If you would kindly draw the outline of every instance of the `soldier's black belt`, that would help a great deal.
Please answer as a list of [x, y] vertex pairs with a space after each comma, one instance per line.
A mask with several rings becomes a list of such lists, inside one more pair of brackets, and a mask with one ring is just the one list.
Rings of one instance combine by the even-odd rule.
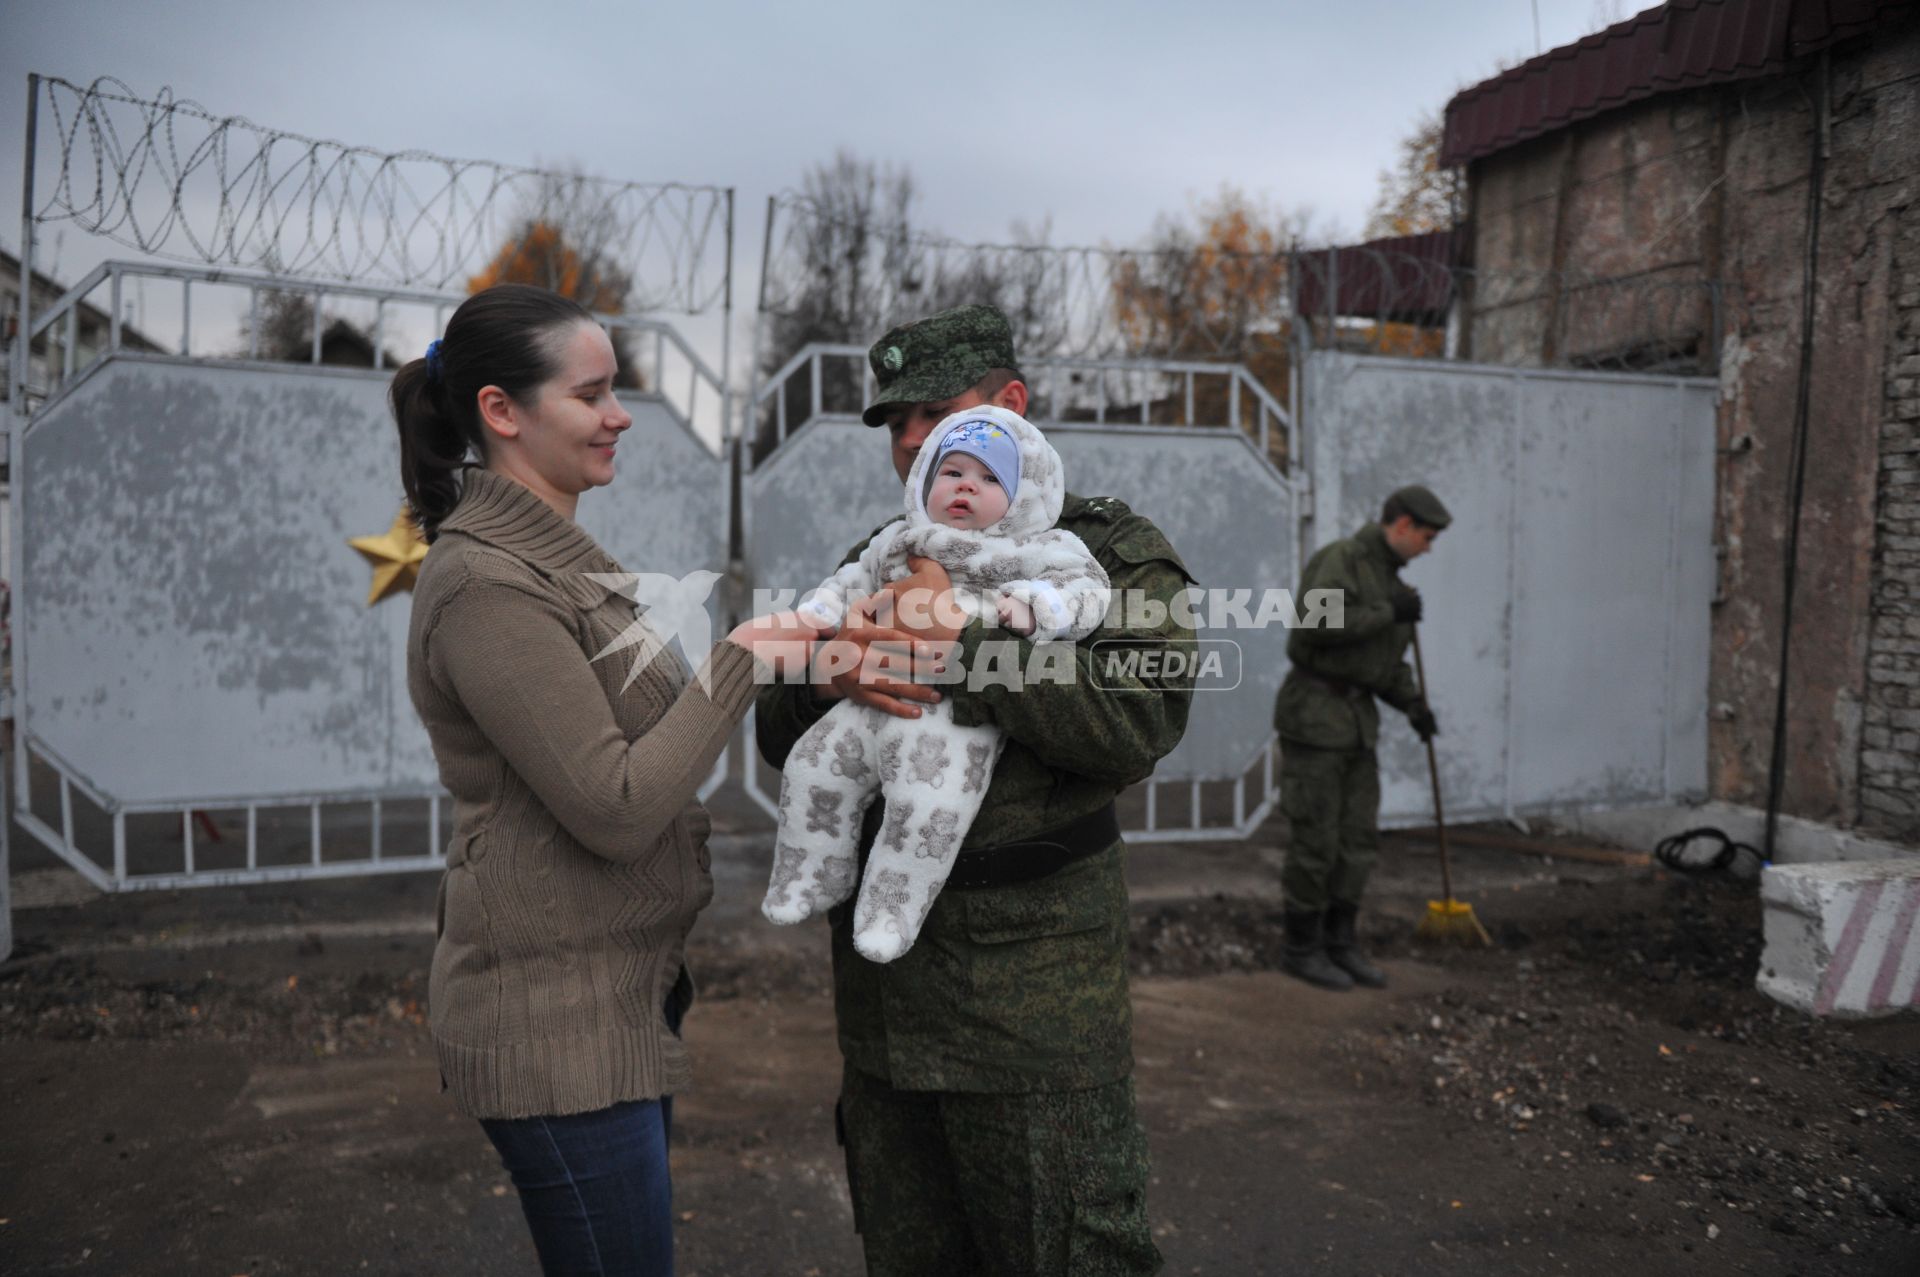
[[[1102, 852], [1119, 840], [1121, 833], [1114, 805], [1111, 801], [1094, 812], [1030, 839], [959, 852], [946, 882], [944, 890], [970, 890], [1015, 885], [1044, 878], [1073, 863]], [[877, 814], [883, 804], [875, 803], [869, 810], [861, 851], [862, 868], [879, 822]]]
[[1349, 698], [1365, 693], [1366, 689], [1344, 680], [1312, 671], [1295, 664], [1292, 671], [1303, 677], [1321, 684], [1343, 698]]

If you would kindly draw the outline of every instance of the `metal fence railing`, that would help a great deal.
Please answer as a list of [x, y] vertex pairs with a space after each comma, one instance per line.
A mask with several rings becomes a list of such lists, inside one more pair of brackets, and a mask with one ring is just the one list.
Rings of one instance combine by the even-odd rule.
[[[1284, 477], [1299, 449], [1292, 413], [1243, 365], [1167, 359], [1107, 359], [1044, 357], [1022, 363], [1031, 398], [1028, 415], [1038, 421], [1099, 424], [1115, 427], [1170, 426], [1237, 430], [1245, 434], [1262, 456]], [[763, 461], [805, 423], [827, 416], [858, 416], [878, 391], [863, 347], [845, 343], [819, 343], [804, 347], [754, 389], [747, 406], [751, 444], [746, 454], [749, 469]]]
[[[461, 295], [386, 286], [341, 283], [221, 268], [114, 260], [102, 263], [31, 320], [31, 339], [37, 351], [24, 387], [28, 411], [35, 411], [108, 354], [129, 352], [208, 360], [257, 360], [318, 366], [327, 361], [327, 344], [343, 330], [359, 338], [361, 366], [382, 371], [415, 357], [419, 331], [439, 333]], [[631, 354], [639, 387], [662, 398], [683, 422], [727, 418], [731, 396], [725, 381], [673, 325], [647, 315], [605, 313], [597, 317]], [[178, 308], [169, 307], [166, 342], [136, 331], [124, 318], [128, 294], [149, 285], [177, 291]], [[271, 297], [297, 297], [309, 311], [296, 348], [271, 348], [262, 342], [261, 306]], [[107, 322], [90, 338], [82, 334], [83, 316], [104, 313]], [[365, 312], [342, 330], [334, 306]], [[414, 342], [394, 353], [402, 338]], [[215, 296], [228, 304], [209, 305]]]

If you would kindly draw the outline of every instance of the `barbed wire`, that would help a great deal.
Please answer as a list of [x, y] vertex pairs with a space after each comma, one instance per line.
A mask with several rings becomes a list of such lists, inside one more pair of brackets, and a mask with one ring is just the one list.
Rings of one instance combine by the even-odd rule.
[[994, 302], [1009, 314], [1022, 358], [1215, 360], [1246, 363], [1278, 390], [1293, 342], [1403, 356], [1463, 358], [1510, 365], [1699, 372], [1714, 368], [1721, 321], [1718, 283], [1677, 270], [1611, 278], [1573, 272], [1494, 270], [1459, 266], [1453, 237], [1445, 233], [1338, 248], [1310, 249], [1292, 245], [1252, 253], [1179, 238], [1151, 249], [966, 242], [934, 234], [837, 219], [802, 195], [777, 198], [759, 306], [773, 333], [763, 361], [770, 369], [809, 341], [865, 343], [900, 320], [972, 301]]
[[1400, 356], [1457, 358], [1508, 366], [1554, 366], [1617, 371], [1704, 373], [1715, 370], [1724, 322], [1721, 284], [1684, 266], [1611, 277], [1583, 271], [1523, 271], [1461, 267], [1436, 242], [1419, 251], [1363, 245], [1297, 253], [1292, 264], [1295, 299], [1311, 344]]
[[532, 225], [567, 218], [561, 229], [577, 253], [597, 255], [629, 283], [625, 310], [699, 313], [721, 304], [728, 296], [729, 191], [721, 187], [611, 181], [577, 173], [450, 158], [419, 151], [383, 152], [269, 128], [236, 116], [221, 117], [165, 88], [145, 99], [119, 80], [104, 77], [83, 88], [57, 77], [42, 77], [34, 221], [67, 224], [158, 258], [259, 269], [282, 275], [461, 292]]
[[[1053, 245], [1040, 238], [1028, 243], [973, 243], [878, 222], [861, 224], [837, 218], [805, 196], [789, 192], [775, 199], [759, 307], [762, 314], [805, 330], [810, 341], [865, 341], [899, 319], [973, 301], [997, 303], [1014, 323], [1017, 347], [1026, 357], [1089, 358], [1177, 353], [1201, 359], [1233, 359], [1239, 354], [1243, 333], [1232, 308], [1204, 295], [1204, 276], [1220, 255], [1198, 250]], [[1269, 305], [1284, 302], [1285, 252], [1245, 255], [1242, 274], [1279, 295], [1260, 298]]]

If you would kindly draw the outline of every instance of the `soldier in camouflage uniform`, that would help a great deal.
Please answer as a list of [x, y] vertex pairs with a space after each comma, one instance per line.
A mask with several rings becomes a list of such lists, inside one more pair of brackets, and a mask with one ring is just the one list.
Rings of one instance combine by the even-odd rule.
[[[756, 714], [760, 752], [779, 766], [802, 733], [843, 693], [906, 716], [945, 691], [956, 723], [997, 725], [1008, 739], [949, 886], [937, 899], [914, 948], [890, 965], [869, 962], [854, 951], [849, 904], [829, 912], [838, 1036], [846, 1067], [837, 1115], [856, 1219], [872, 1277], [1156, 1273], [1161, 1263], [1146, 1220], [1147, 1151], [1134, 1104], [1127, 970], [1128, 901], [1112, 801], [1120, 789], [1146, 778], [1183, 735], [1192, 690], [1189, 678], [1095, 677], [1096, 644], [1107, 638], [1192, 651], [1193, 632], [1174, 621], [1170, 604], [1191, 578], [1160, 530], [1116, 499], [1067, 495], [1057, 526], [1077, 534], [1108, 573], [1115, 591], [1137, 591], [1169, 608], [1158, 625], [1124, 628], [1121, 609], [1074, 651], [1073, 680], [1017, 686], [920, 683], [842, 673], [829, 686], [773, 685], [760, 694]], [[988, 402], [1024, 414], [1027, 404], [1005, 316], [991, 307], [970, 305], [894, 329], [870, 349], [879, 395], [864, 420], [889, 427], [896, 470], [904, 477], [921, 440], [949, 413]], [[953, 655], [970, 672], [998, 657], [1023, 670], [1033, 644], [976, 621], [961, 630]], [[1030, 849], [1075, 844], [1075, 857], [1043, 876], [957, 887], [970, 856], [989, 867], [1047, 863]], [[868, 627], [855, 641], [907, 640], [905, 633]], [[885, 817], [879, 801], [869, 811], [863, 848]]]
[[1381, 521], [1322, 548], [1309, 560], [1299, 590], [1342, 590], [1345, 621], [1340, 628], [1294, 628], [1286, 648], [1291, 667], [1277, 695], [1273, 723], [1282, 741], [1282, 809], [1289, 822], [1289, 845], [1282, 877], [1287, 940], [1282, 969], [1317, 986], [1338, 990], [1385, 986], [1386, 978], [1356, 947], [1356, 916], [1377, 853], [1380, 788], [1375, 750], [1379, 721], [1375, 698], [1404, 713], [1424, 741], [1439, 730], [1405, 657], [1423, 607], [1419, 593], [1399, 580], [1400, 568], [1426, 551], [1452, 518], [1440, 500], [1422, 486], [1398, 489], [1385, 503]]

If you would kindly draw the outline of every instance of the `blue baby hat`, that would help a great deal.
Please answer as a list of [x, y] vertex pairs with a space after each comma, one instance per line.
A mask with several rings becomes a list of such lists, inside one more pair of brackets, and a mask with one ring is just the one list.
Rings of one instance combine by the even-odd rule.
[[973, 456], [985, 465], [999, 481], [1011, 506], [1018, 489], [1021, 468], [1019, 443], [1006, 428], [988, 417], [961, 420], [943, 436], [934, 460], [935, 469], [929, 472], [929, 486], [940, 462], [950, 453], [959, 452]]

